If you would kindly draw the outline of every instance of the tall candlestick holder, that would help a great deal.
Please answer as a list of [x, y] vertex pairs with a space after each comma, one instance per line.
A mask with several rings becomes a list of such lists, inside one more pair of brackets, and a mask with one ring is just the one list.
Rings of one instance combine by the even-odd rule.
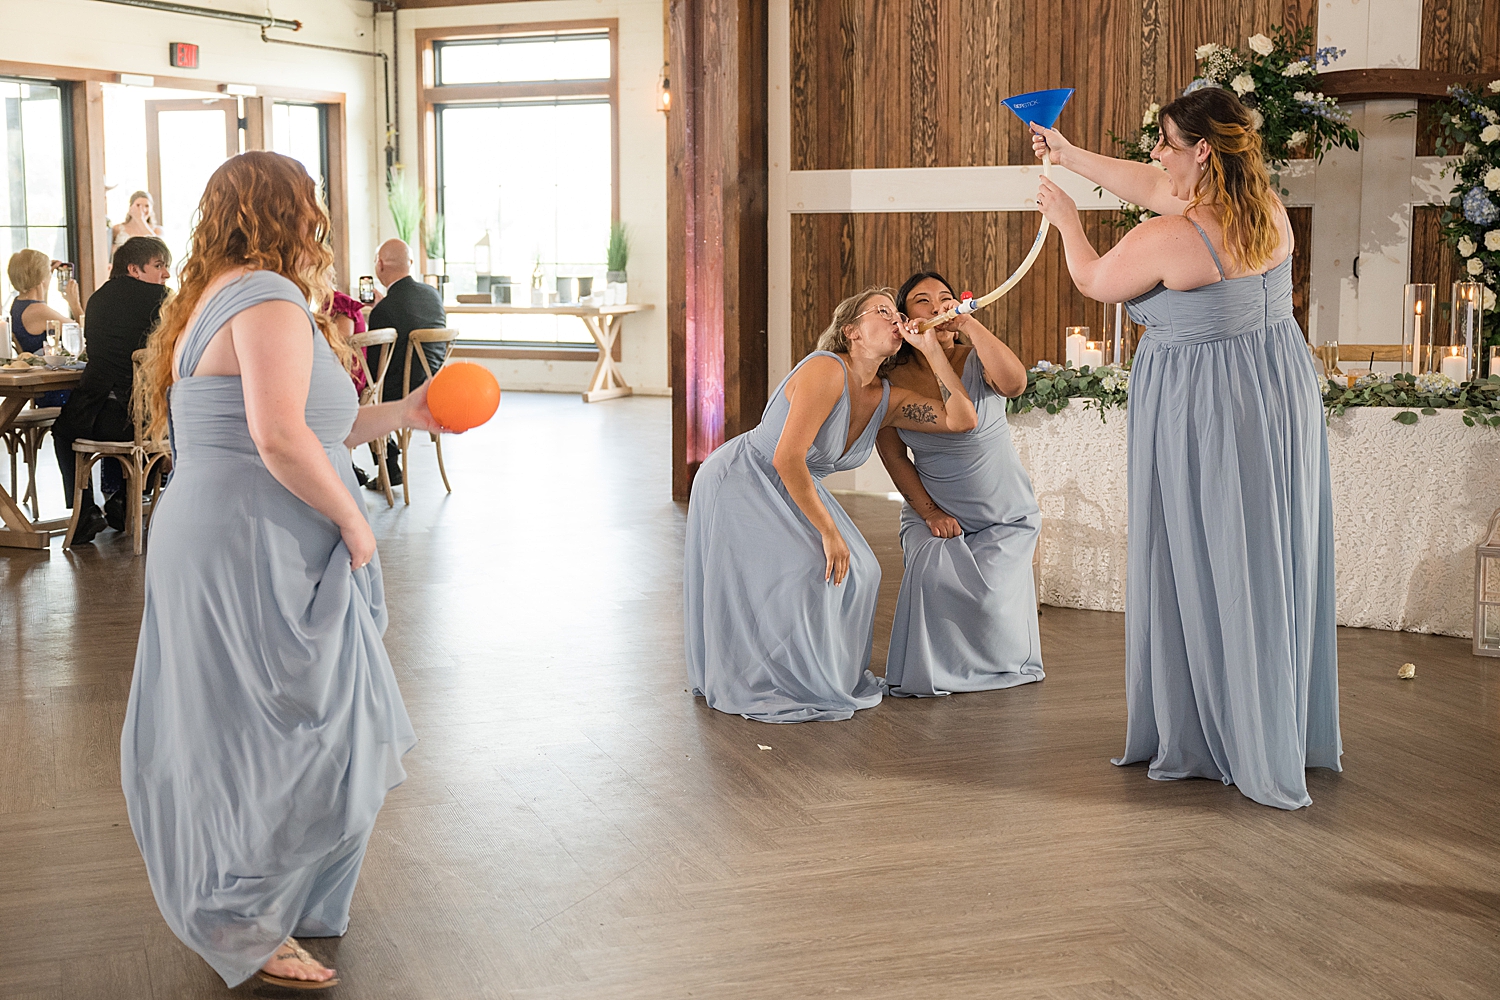
[[1123, 363], [1124, 337], [1124, 303], [1115, 303], [1114, 322], [1113, 352], [1112, 365], [1118, 369]]
[[1479, 354], [1483, 345], [1482, 322], [1483, 285], [1478, 282], [1453, 282], [1451, 312], [1452, 318], [1451, 345], [1462, 348], [1465, 361], [1465, 381], [1479, 377]]
[[1404, 286], [1404, 296], [1402, 342], [1402, 370], [1413, 375], [1420, 375], [1432, 369], [1433, 317], [1435, 301], [1435, 285], [1431, 283], [1409, 283]]

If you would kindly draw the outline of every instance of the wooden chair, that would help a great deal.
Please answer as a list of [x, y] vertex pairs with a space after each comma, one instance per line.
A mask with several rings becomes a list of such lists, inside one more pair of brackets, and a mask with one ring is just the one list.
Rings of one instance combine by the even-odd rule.
[[[356, 362], [365, 377], [365, 385], [359, 396], [359, 402], [361, 406], [383, 403], [383, 384], [394, 350], [391, 346], [397, 338], [397, 331], [393, 328], [381, 328], [353, 335], [350, 339], [350, 345], [354, 350]], [[390, 508], [395, 505], [386, 462], [387, 438], [383, 435], [370, 443], [376, 452], [378, 468], [378, 482]], [[380, 346], [380, 359], [374, 374], [370, 368], [366, 352], [367, 348]]]
[[[10, 460], [10, 493], [18, 498], [20, 504], [30, 504], [33, 519], [39, 518], [39, 507], [36, 480], [36, 470], [37, 458], [42, 442], [60, 414], [61, 407], [36, 407], [34, 402], [20, 412], [11, 426], [4, 431], [3, 438]], [[28, 485], [25, 494], [17, 494], [18, 473], [17, 456], [25, 463], [28, 475]]]
[[[170, 465], [170, 443], [166, 440], [147, 440], [146, 435], [146, 417], [143, 413], [133, 412], [134, 439], [130, 441], [74, 440], [73, 447], [75, 458], [75, 483], [73, 512], [64, 541], [64, 547], [71, 546], [82, 514], [83, 490], [90, 482], [93, 465], [105, 457], [118, 460], [124, 472], [124, 488], [127, 492], [126, 530], [133, 537], [133, 551], [138, 556], [142, 551], [143, 539]], [[138, 350], [131, 356], [137, 375], [145, 350]]]
[[[443, 345], [443, 360], [438, 366], [445, 362], [458, 333], [455, 329], [448, 328], [414, 329], [409, 335], [404, 363], [402, 384], [404, 395], [412, 391], [412, 362], [414, 355], [429, 381], [435, 372], [420, 346], [431, 343]], [[404, 428], [396, 433], [401, 456], [404, 502], [409, 505], [411, 484], [408, 457], [412, 432], [411, 428]], [[436, 448], [440, 474], [447, 492], [451, 494], [451, 486], [446, 476], [440, 435], [433, 432], [430, 436]]]

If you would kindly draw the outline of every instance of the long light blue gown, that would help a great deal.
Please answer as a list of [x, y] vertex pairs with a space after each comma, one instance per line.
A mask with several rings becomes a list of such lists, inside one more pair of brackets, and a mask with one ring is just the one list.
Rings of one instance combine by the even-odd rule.
[[978, 425], [970, 432], [933, 434], [899, 431], [927, 492], [963, 528], [963, 535], [947, 539], [934, 536], [924, 521], [908, 504], [902, 506], [900, 531], [905, 567], [892, 629], [885, 678], [894, 696], [929, 696], [1007, 688], [1044, 679], [1031, 563], [1040, 525], [1040, 513], [1029, 478], [1014, 447], [1006, 417], [1006, 400], [986, 383], [977, 351], [970, 351], [962, 373], [963, 384], [978, 412]]
[[789, 495], [772, 462], [790, 406], [783, 392], [788, 380], [813, 356], [838, 357], [816, 350], [796, 366], [771, 396], [758, 427], [725, 443], [702, 464], [692, 486], [684, 551], [685, 639], [688, 678], [693, 692], [717, 710], [765, 722], [785, 723], [845, 719], [880, 702], [884, 683], [867, 669], [873, 645], [873, 619], [881, 576], [880, 564], [855, 525], [821, 482], [830, 473], [858, 468], [870, 456], [889, 401], [889, 385], [882, 380], [883, 399], [858, 438], [844, 451], [851, 421], [847, 375], [844, 393], [816, 435], [806, 459], [819, 493], [850, 551], [849, 573], [841, 585], [824, 580], [826, 561], [820, 535]]
[[[1292, 309], [1291, 257], [1267, 272], [1222, 281], [1185, 292], [1156, 288], [1128, 304], [1132, 319], [1147, 326], [1133, 365], [1128, 420], [1129, 543], [1126, 621], [1127, 741], [1118, 765], [1148, 760], [1153, 779], [1199, 777], [1223, 780], [1259, 803], [1290, 810], [1309, 805], [1305, 767], [1340, 769], [1332, 511], [1326, 430], [1315, 370]], [[1200, 227], [1199, 231], [1223, 277], [1218, 257]]]
[[[272, 299], [307, 305], [292, 282], [271, 272], [253, 272], [218, 291], [188, 334], [170, 404], [176, 470], [153, 519], [146, 573], [144, 614], [121, 744], [122, 782], [131, 822], [159, 908], [173, 932], [233, 986], [250, 977], [288, 936], [337, 936], [346, 930], [350, 901], [371, 830], [386, 793], [406, 777], [399, 758], [416, 742], [381, 638], [387, 621], [378, 559], [354, 572], [337, 525], [284, 488], [265, 467], [248, 432], [240, 377], [191, 375], [212, 337], [234, 314]], [[308, 315], [315, 356], [305, 417], [352, 496], [363, 506], [344, 441], [358, 412], [353, 384]]]

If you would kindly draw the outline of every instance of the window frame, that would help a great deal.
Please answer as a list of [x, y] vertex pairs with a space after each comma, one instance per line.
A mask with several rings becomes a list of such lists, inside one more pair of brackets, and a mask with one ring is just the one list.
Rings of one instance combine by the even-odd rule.
[[[493, 105], [499, 102], [577, 97], [606, 97], [610, 110], [611, 140], [610, 145], [611, 223], [620, 220], [619, 39], [619, 19], [607, 18], [417, 29], [414, 33], [419, 78], [417, 138], [418, 155], [417, 172], [426, 196], [425, 215], [433, 218], [439, 209], [437, 114], [440, 106]], [[607, 80], [438, 85], [437, 80], [437, 43], [530, 34], [545, 35], [572, 32], [607, 33], [610, 47], [610, 74]], [[594, 344], [541, 343], [498, 340], [463, 340], [455, 343], [455, 352], [468, 356], [489, 356], [543, 360], [595, 360], [599, 351]], [[425, 246], [414, 250], [419, 261], [426, 265]]]
[[[5, 72], [0, 67], [0, 82], [25, 85], [51, 86], [59, 92], [61, 149], [63, 172], [65, 253], [69, 262], [74, 264], [76, 276], [81, 271], [79, 212], [75, 197], [76, 187], [75, 110], [70, 81], [15, 75]], [[27, 225], [20, 228], [30, 231], [28, 210]]]

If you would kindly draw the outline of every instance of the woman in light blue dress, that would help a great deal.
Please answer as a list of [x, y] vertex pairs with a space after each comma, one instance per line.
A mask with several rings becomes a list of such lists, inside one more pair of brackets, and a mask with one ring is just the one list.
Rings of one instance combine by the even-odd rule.
[[256, 151], [231, 158], [213, 174], [204, 193], [179, 296], [165, 308], [139, 382], [157, 432], [171, 429], [175, 473], [152, 520], [142, 625], [121, 745], [122, 782], [130, 820], [160, 909], [172, 931], [233, 987], [252, 976], [306, 990], [339, 982], [292, 937], [342, 936], [368, 838], [387, 791], [405, 778], [400, 757], [416, 742], [381, 638], [387, 619], [374, 540], [352, 470], [348, 449], [403, 425], [436, 431], [422, 391], [395, 403], [362, 408], [329, 339], [331, 328], [308, 308], [327, 297], [328, 223], [313, 182], [295, 159]]
[[[1040, 514], [1030, 481], [1015, 450], [1006, 418], [1006, 398], [1024, 392], [1028, 377], [1022, 361], [969, 313], [936, 329], [945, 356], [960, 375], [978, 413], [978, 427], [963, 434], [915, 434], [892, 428], [882, 429], [876, 441], [882, 461], [906, 501], [901, 510], [901, 538], [905, 567], [893, 623], [885, 676], [891, 695], [930, 696], [1008, 688], [1044, 679], [1031, 561], [1040, 525]], [[948, 282], [940, 274], [925, 272], [910, 276], [897, 294], [897, 306], [917, 321], [939, 315], [958, 303]], [[937, 379], [923, 357], [903, 347], [885, 369], [891, 384], [934, 395]]]
[[[974, 427], [977, 415], [959, 378], [946, 361], [934, 332], [916, 334], [896, 309], [889, 289], [869, 289], [840, 303], [816, 350], [803, 359], [773, 392], [758, 427], [725, 443], [702, 464], [693, 481], [684, 551], [685, 641], [689, 685], [712, 708], [759, 721], [781, 723], [844, 719], [881, 701], [883, 682], [868, 670], [881, 568], [868, 545], [822, 481], [829, 473], [860, 467], [872, 453], [876, 432], [887, 426], [932, 433], [962, 431]], [[890, 386], [877, 372], [905, 341], [922, 352], [951, 396], [946, 400]]]
[[1128, 299], [1131, 317], [1146, 326], [1132, 369], [1128, 424], [1129, 545], [1126, 618], [1127, 740], [1119, 765], [1148, 760], [1151, 778], [1216, 778], [1260, 803], [1290, 810], [1309, 805], [1305, 768], [1340, 770], [1332, 515], [1326, 433], [1316, 373], [1292, 309], [1292, 235], [1286, 213], [1270, 188], [1252, 115], [1234, 96], [1219, 88], [1189, 93], [1161, 108], [1162, 139], [1151, 155], [1165, 170], [1078, 150], [1054, 130], [1034, 127], [1036, 152], [1158, 215], [1135, 228], [1102, 258], [1089, 246], [1073, 203], [1057, 186], [1043, 179], [1038, 203], [1062, 235], [1071, 275], [1083, 294], [1106, 302]]

